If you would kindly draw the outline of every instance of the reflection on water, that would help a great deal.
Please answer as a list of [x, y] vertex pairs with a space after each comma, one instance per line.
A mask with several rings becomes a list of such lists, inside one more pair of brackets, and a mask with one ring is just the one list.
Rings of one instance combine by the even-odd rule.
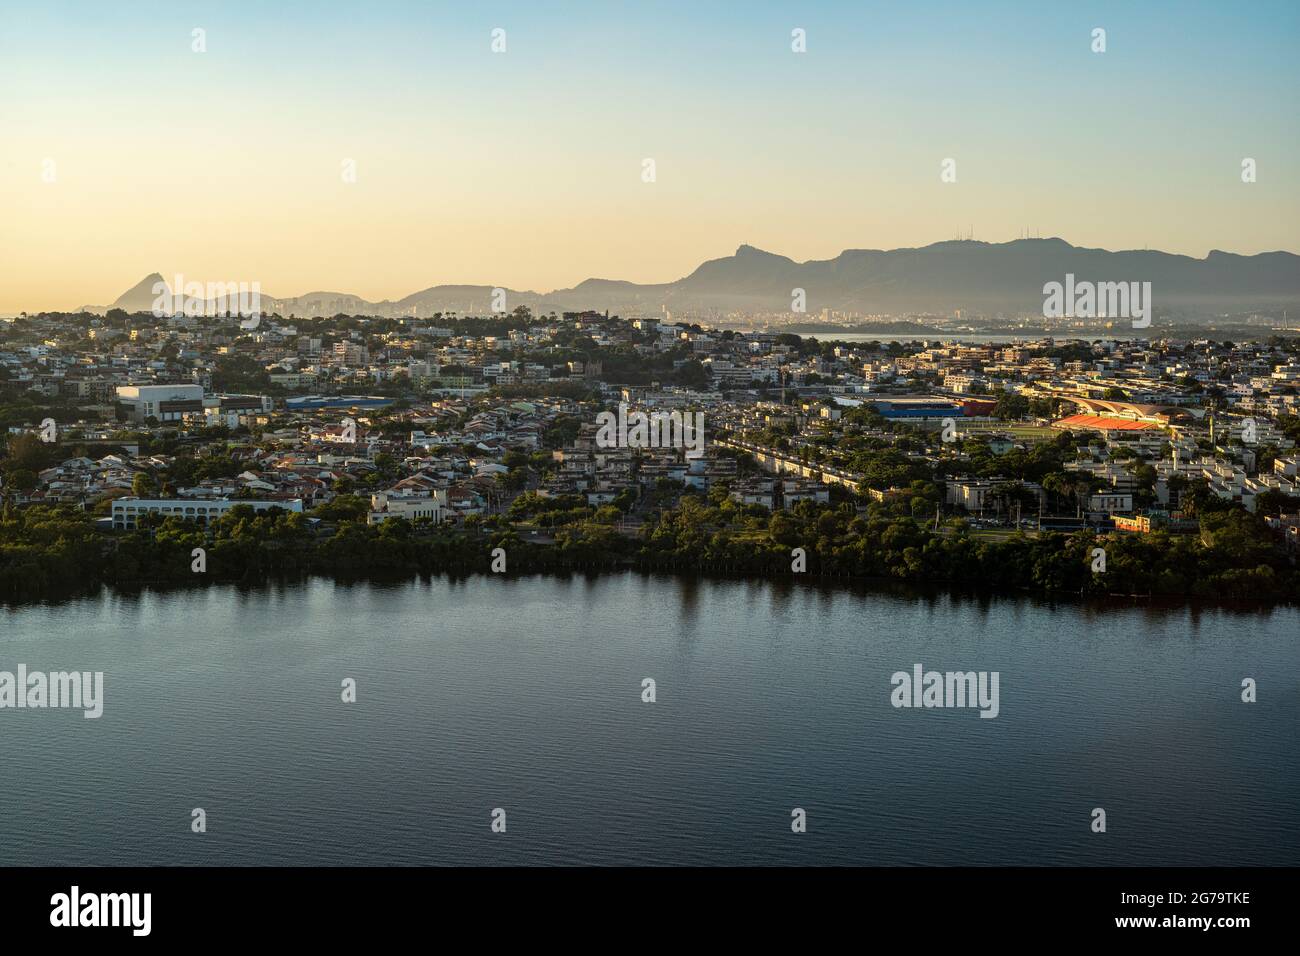
[[[98, 596], [62, 604], [0, 609], [0, 668], [104, 670], [104, 716], [93, 722], [67, 711], [0, 710], [0, 841], [11, 863], [812, 863], [1281, 864], [1300, 860], [1300, 779], [1294, 747], [1300, 614], [1294, 609], [1062, 602], [787, 580], [706, 579], [630, 574], [514, 578], [437, 576], [382, 585], [331, 581]], [[897, 710], [889, 705], [890, 675], [920, 663], [927, 669], [1000, 672], [1000, 714], [990, 721], [972, 710]], [[494, 836], [487, 825], [494, 807], [508, 810], [508, 833]], [[1093, 807], [1107, 809], [1108, 833], [1089, 832]], [[1258, 704], [1239, 700], [1244, 677], [1259, 681]], [[794, 806], [808, 811], [808, 833], [789, 831]], [[208, 833], [189, 832], [194, 807], [207, 811]], [[657, 681], [657, 703], [640, 702], [644, 677]], [[339, 700], [344, 678], [357, 680], [357, 703]]]

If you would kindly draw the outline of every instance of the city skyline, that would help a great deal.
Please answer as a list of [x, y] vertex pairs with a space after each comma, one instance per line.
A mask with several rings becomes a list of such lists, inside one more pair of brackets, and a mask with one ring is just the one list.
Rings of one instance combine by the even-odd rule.
[[1282, 924], [1278, 875], [1300, 863], [1300, 763], [1294, 760], [1300, 641], [1300, 4], [1293, 0], [930, 0], [453, 2], [449, 0], [0, 0], [0, 736], [3, 915], [10, 936], [357, 940], [428, 927], [432, 902], [474, 895], [467, 912], [558, 913], [548, 894], [465, 878], [499, 868], [600, 880], [625, 931], [681, 906], [637, 885], [641, 871], [746, 872], [746, 898], [783, 913], [794, 899], [847, 915], [860, 870], [879, 887], [887, 939], [1044, 938], [1167, 928], [1205, 934]]
[[[441, 283], [483, 284], [548, 292], [595, 277], [666, 283], [746, 243], [803, 261], [833, 258], [845, 249], [918, 247], [966, 233], [996, 243], [1031, 234], [1112, 250], [1152, 248], [1201, 258], [1214, 248], [1241, 254], [1300, 249], [1300, 175], [1294, 165], [1300, 131], [1289, 102], [1298, 74], [1285, 42], [1300, 14], [1285, 4], [1262, 5], [1251, 18], [1201, 4], [1099, 5], [1085, 12], [1041, 10], [1016, 2], [971, 11], [950, 3], [911, 12], [827, 4], [807, 12], [764, 3], [740, 16], [678, 5], [619, 11], [586, 4], [562, 19], [508, 3], [471, 16], [402, 2], [363, 12], [335, 4], [264, 11], [246, 3], [144, 5], [110, 13], [84, 3], [56, 3], [37, 9], [0, 11], [0, 51], [10, 68], [0, 80], [0, 122], [11, 135], [1, 164], [0, 313], [62, 309], [103, 301], [149, 272], [257, 282], [279, 296], [340, 289], [377, 302]], [[806, 31], [806, 53], [791, 50], [795, 29]], [[1241, 163], [1255, 161], [1256, 181], [1242, 182]], [[1097, 28], [1106, 30], [1106, 52], [1092, 52]], [[956, 181], [940, 178], [949, 158]], [[496, 28], [506, 49], [491, 52]]]

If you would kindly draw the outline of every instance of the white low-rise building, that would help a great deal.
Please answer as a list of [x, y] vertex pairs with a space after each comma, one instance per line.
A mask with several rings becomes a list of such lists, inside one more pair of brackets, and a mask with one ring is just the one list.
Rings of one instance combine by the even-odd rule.
[[203, 414], [204, 388], [200, 385], [179, 383], [163, 385], [126, 385], [116, 387], [116, 398], [118, 403], [125, 406], [132, 421], [139, 423], [151, 417], [160, 422], [179, 421], [189, 414]]
[[263, 512], [275, 508], [301, 513], [303, 508], [301, 499], [264, 500], [254, 499], [218, 498], [198, 499], [190, 498], [144, 499], [132, 497], [114, 499], [112, 506], [113, 528], [123, 530], [130, 530], [135, 528], [140, 517], [146, 514], [160, 514], [166, 517], [176, 517], [205, 525], [218, 518], [235, 506], [251, 506], [255, 512]]
[[390, 518], [404, 518], [409, 521], [414, 521], [419, 518], [430, 518], [435, 524], [443, 522], [448, 504], [448, 492], [444, 489], [433, 489], [426, 495], [399, 496], [383, 492], [371, 494], [371, 511], [368, 516], [368, 523], [372, 525], [379, 524]]

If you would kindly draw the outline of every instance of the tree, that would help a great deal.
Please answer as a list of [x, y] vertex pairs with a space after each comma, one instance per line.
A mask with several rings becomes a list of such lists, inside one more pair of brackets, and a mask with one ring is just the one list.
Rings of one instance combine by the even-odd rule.
[[38, 471], [55, 463], [59, 454], [56, 446], [50, 443], [42, 442], [36, 434], [28, 432], [8, 436], [8, 456], [4, 464], [6, 471], [15, 470], [27, 470]]
[[10, 487], [23, 491], [30, 491], [36, 488], [38, 483], [38, 477], [36, 473], [28, 469], [17, 469], [6, 472], [6, 484]]
[[1029, 399], [1022, 395], [1004, 392], [996, 401], [994, 409], [994, 416], [1003, 420], [1018, 420], [1029, 414], [1030, 408]]
[[1268, 515], [1287, 514], [1293, 514], [1300, 510], [1300, 498], [1288, 495], [1276, 489], [1271, 488], [1256, 496], [1256, 514]]
[[709, 374], [702, 364], [697, 360], [693, 359], [684, 363], [673, 375], [675, 382], [686, 387], [698, 390], [705, 388], [709, 382]]

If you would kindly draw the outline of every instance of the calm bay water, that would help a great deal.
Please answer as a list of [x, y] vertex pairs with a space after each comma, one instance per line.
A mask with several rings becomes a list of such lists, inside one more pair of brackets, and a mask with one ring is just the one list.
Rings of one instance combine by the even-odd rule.
[[[1010, 598], [920, 597], [772, 582], [696, 581], [628, 574], [597, 577], [433, 580], [386, 586], [315, 581], [295, 586], [102, 596], [53, 606], [0, 609], [0, 669], [104, 670], [104, 714], [96, 721], [72, 711], [0, 709], [0, 861], [11, 864], [625, 863], [630, 864], [1294, 864], [1300, 861], [1300, 612], [1051, 605]], [[967, 710], [900, 710], [890, 706], [890, 675], [920, 662], [928, 669], [1000, 671], [1000, 715], [992, 720]], [[1242, 677], [1258, 680], [1259, 702], [1240, 702]], [[1089, 832], [1092, 808], [1106, 808], [1108, 833]], [[808, 810], [808, 833], [791, 833], [793, 807]], [[507, 833], [490, 833], [490, 811], [506, 809]], [[357, 680], [358, 702], [340, 701], [340, 681]], [[207, 812], [208, 833], [189, 830], [194, 807]], [[640, 701], [644, 677], [657, 681], [657, 703]]]
[[839, 341], [854, 343], [877, 341], [884, 343], [900, 342], [905, 343], [915, 342], [977, 344], [1010, 344], [1014, 342], [1036, 342], [1050, 337], [1062, 342], [1071, 339], [1129, 341], [1138, 338], [1133, 333], [1114, 330], [1084, 330], [1080, 329], [1049, 332], [1028, 330], [996, 333], [951, 332], [932, 330], [928, 332], [895, 333], [847, 332], [804, 332], [796, 333], [805, 338], [816, 338], [820, 341]]

